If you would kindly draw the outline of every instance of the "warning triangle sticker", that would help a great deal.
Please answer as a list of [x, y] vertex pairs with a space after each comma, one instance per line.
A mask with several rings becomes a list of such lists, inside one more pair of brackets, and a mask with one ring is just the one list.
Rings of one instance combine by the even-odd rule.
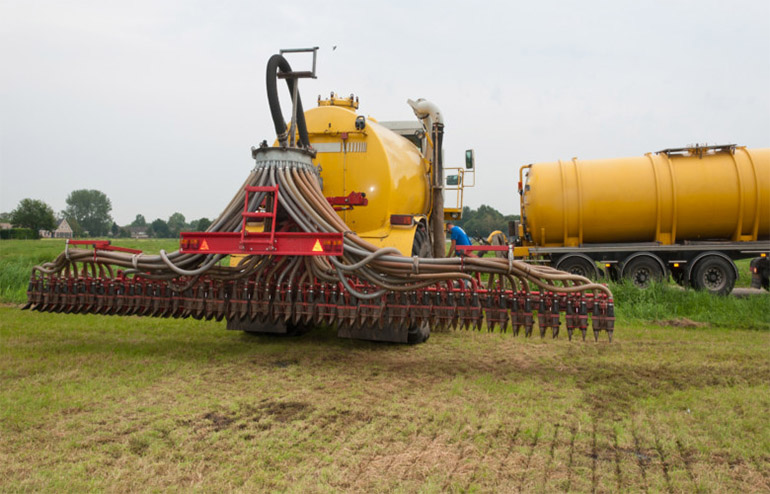
[[312, 249], [312, 252], [323, 252], [323, 249], [320, 243], [320, 239], [317, 239]]
[[206, 240], [204, 239], [200, 247], [200, 250], [210, 250], [209, 246]]

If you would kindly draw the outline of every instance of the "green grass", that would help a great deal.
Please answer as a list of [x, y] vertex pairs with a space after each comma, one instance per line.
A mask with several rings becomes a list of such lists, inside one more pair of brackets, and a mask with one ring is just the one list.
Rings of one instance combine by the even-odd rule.
[[743, 297], [729, 296], [715, 296], [705, 292], [684, 289], [670, 284], [654, 284], [643, 291], [628, 283], [613, 283], [609, 285], [616, 302], [616, 316], [629, 322], [665, 322], [686, 324], [690, 321], [716, 327], [751, 329], [770, 329], [770, 293], [764, 292]]
[[[613, 285], [618, 313], [614, 343], [514, 338], [509, 334], [462, 332], [435, 333], [425, 345], [406, 346], [339, 340], [332, 330], [316, 330], [298, 338], [256, 337], [224, 330], [224, 322], [22, 312], [13, 306], [0, 307], [0, 491], [196, 491], [395, 492], [616, 492], [744, 492], [770, 490], [770, 294], [722, 298], [662, 284], [645, 291], [621, 284]], [[4, 302], [22, 303], [31, 266], [54, 258], [62, 250], [62, 241], [0, 241], [0, 296]], [[175, 240], [115, 242], [150, 252], [176, 249]]]
[[[6, 240], [0, 241], [0, 302], [11, 303], [23, 303], [26, 299], [26, 292], [32, 267], [53, 260], [64, 251], [65, 243], [64, 239], [44, 239], [42, 240]], [[142, 250], [149, 254], [157, 254], [162, 248], [170, 252], [178, 249], [180, 243], [175, 239], [114, 239], [111, 244], [119, 246]]]
[[331, 330], [317, 330], [298, 338], [256, 337], [225, 330], [222, 322], [33, 313], [0, 306], [0, 491], [177, 491], [406, 492], [643, 492], [755, 492], [770, 489], [770, 332], [722, 328], [687, 328], [648, 326], [620, 319], [614, 342], [587, 343], [470, 332], [437, 333], [424, 345], [406, 346], [339, 340]]

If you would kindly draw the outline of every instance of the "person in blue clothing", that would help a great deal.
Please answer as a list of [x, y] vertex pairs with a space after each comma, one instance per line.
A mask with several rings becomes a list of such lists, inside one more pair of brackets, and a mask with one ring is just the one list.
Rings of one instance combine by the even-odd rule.
[[449, 234], [451, 241], [448, 257], [452, 257], [455, 253], [457, 251], [457, 255], [461, 257], [466, 256], [473, 257], [477, 257], [470, 251], [461, 252], [456, 249], [457, 245], [463, 246], [468, 245], [472, 245], [471, 241], [468, 236], [462, 228], [450, 222], [451, 223], [447, 223], [447, 231]]

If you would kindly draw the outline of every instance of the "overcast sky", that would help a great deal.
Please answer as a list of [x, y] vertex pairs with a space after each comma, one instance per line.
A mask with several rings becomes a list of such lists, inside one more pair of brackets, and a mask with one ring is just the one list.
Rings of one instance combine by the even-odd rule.
[[560, 159], [632, 156], [693, 143], [770, 146], [770, 4], [767, 0], [718, 2], [705, 0], [690, 1], [454, 2], [344, 2], [176, 1], [0, 1], [0, 211], [11, 211], [23, 197], [42, 199], [60, 212], [70, 191], [83, 188], [103, 190], [112, 201], [115, 221], [126, 225], [140, 212], [150, 220], [180, 212], [189, 220], [218, 215], [251, 168], [250, 146], [274, 138], [264, 87], [266, 59], [280, 48], [319, 46], [317, 79], [299, 85], [307, 108], [315, 104], [317, 94], [354, 93], [361, 99], [360, 113], [385, 121], [414, 118], [405, 100], [425, 97], [440, 106], [446, 119], [445, 150], [447, 165], [460, 164], [465, 148], [476, 148], [477, 187], [466, 192], [466, 206], [490, 205], [506, 213], [518, 213], [517, 176], [521, 164]]

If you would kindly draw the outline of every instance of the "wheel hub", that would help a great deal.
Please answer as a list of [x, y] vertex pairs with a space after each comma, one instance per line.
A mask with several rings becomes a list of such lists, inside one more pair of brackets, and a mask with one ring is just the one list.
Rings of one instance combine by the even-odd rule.
[[641, 286], [645, 286], [649, 283], [650, 277], [650, 271], [644, 268], [639, 268], [636, 272], [634, 277], [636, 284]]
[[721, 271], [717, 269], [711, 269], [706, 272], [704, 277], [706, 284], [713, 288], [721, 286], [723, 282], [723, 279]]

